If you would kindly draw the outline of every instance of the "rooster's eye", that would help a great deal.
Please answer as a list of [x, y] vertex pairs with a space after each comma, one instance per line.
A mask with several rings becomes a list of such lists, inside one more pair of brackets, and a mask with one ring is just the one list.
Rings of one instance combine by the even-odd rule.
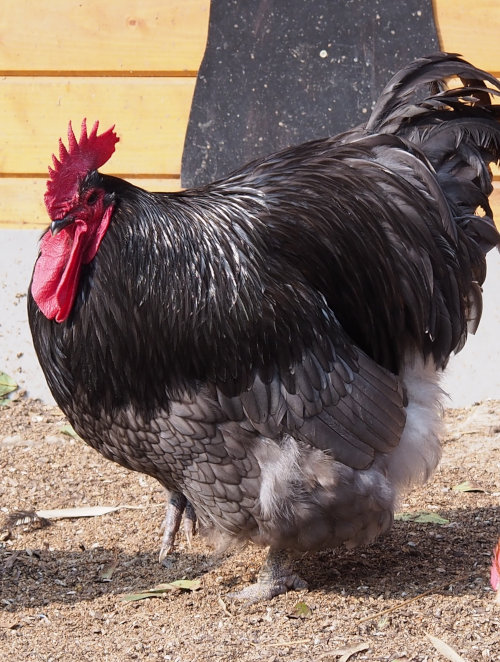
[[96, 191], [92, 191], [85, 202], [89, 205], [93, 205], [98, 199], [98, 195]]

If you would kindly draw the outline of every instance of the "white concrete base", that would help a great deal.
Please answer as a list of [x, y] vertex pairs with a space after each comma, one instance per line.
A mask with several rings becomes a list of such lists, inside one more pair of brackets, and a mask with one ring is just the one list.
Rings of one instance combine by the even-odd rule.
[[38, 250], [38, 240], [42, 233], [38, 230], [1, 230], [0, 235], [0, 371], [5, 372], [15, 380], [21, 388], [26, 390], [30, 397], [39, 398], [48, 403], [54, 402], [47, 386], [34, 351], [27, 316], [27, 300], [26, 295]]
[[[39, 398], [47, 402], [53, 402], [34, 352], [26, 312], [26, 295], [37, 251], [39, 231], [27, 230], [1, 230], [0, 235], [0, 370], [10, 375], [32, 397]], [[500, 253], [494, 249], [488, 257], [488, 276], [484, 289], [484, 309], [482, 321], [477, 334], [470, 337], [464, 350], [451, 360], [442, 386], [450, 396], [449, 406], [464, 407], [486, 399], [500, 399], [500, 371], [499, 348], [500, 314]]]
[[475, 335], [469, 335], [467, 342], [462, 351], [451, 359], [446, 371], [442, 384], [443, 389], [450, 395], [450, 406], [457, 407], [467, 407], [475, 403], [490, 399], [500, 399], [500, 252], [494, 248], [488, 255], [487, 261], [488, 273], [483, 289], [483, 313], [479, 327]]

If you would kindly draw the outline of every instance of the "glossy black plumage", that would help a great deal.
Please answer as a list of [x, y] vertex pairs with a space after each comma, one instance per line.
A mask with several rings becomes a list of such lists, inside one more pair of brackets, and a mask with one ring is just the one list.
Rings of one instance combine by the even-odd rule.
[[[381, 96], [367, 124], [348, 133], [294, 147], [255, 162], [211, 186], [175, 194], [148, 193], [116, 178], [91, 171], [81, 184], [81, 192], [101, 188], [115, 204], [112, 221], [96, 256], [84, 269], [71, 316], [61, 324], [46, 320], [30, 296], [29, 315], [36, 350], [54, 397], [84, 439], [104, 455], [128, 467], [155, 476], [167, 489], [186, 495], [204, 526], [280, 549], [306, 549], [368, 541], [390, 526], [394, 501], [402, 486], [426, 476], [437, 464], [438, 391], [436, 375], [466, 340], [467, 325], [478, 326], [481, 304], [480, 286], [485, 276], [484, 252], [499, 242], [487, 200], [492, 185], [487, 164], [500, 158], [499, 106], [490, 104], [487, 83], [499, 94], [499, 81], [452, 55], [439, 54], [415, 62], [397, 76]], [[445, 93], [441, 77], [462, 76], [465, 87]], [[422, 418], [421, 444], [414, 429]]]

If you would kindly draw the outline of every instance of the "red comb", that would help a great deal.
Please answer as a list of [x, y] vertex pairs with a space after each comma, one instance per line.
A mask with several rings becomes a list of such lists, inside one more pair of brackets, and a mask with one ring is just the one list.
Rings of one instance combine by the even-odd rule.
[[115, 145], [119, 139], [114, 131], [114, 126], [100, 135], [96, 135], [100, 122], [96, 121], [91, 131], [87, 134], [86, 118], [82, 123], [80, 138], [77, 141], [70, 121], [68, 128], [68, 149], [59, 139], [59, 159], [53, 154], [53, 167], [49, 167], [50, 178], [47, 182], [47, 190], [44, 197], [49, 216], [54, 220], [64, 214], [71, 206], [71, 202], [78, 193], [79, 181], [89, 172], [97, 169], [109, 160], [115, 149]]

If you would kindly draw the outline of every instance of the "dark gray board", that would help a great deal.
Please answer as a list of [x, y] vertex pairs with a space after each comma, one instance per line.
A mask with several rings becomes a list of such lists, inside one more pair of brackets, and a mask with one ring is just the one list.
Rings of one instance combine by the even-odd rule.
[[392, 74], [411, 60], [440, 49], [430, 0], [212, 0], [206, 51], [198, 75], [184, 148], [182, 163], [182, 184], [187, 187], [203, 184], [223, 176], [251, 159], [312, 138], [336, 134], [365, 120], [375, 99]]

